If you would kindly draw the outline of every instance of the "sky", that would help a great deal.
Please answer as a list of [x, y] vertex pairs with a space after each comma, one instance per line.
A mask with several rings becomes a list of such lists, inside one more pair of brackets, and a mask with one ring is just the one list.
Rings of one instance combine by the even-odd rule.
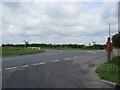
[[41, 43], [62, 44], [86, 44], [86, 45], [90, 43], [95, 42], [98, 44], [105, 44], [108, 36], [108, 31], [109, 27], [108, 24], [110, 21], [111, 25], [111, 35], [114, 35], [118, 30], [118, 9], [117, 2], [2, 2], [2, 44], [8, 44], [6, 43], [16, 44], [20, 44], [24, 43], [23, 40], [28, 40], [30, 44], [31, 43]]

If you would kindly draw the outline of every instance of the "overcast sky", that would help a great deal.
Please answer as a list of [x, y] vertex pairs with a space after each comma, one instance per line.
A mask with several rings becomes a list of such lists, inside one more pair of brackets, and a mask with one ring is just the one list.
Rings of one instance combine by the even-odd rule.
[[104, 44], [106, 43], [106, 39], [108, 35], [108, 28], [109, 30], [108, 23], [110, 20], [111, 24], [111, 33], [112, 35], [118, 32], [118, 9], [117, 2], [23, 2], [3, 2], [2, 5], [2, 43], [12, 43], [16, 44], [19, 43], [23, 43], [23, 40], [27, 40], [31, 43], [42, 43], [63, 44], [86, 44], [90, 43], [94, 41], [99, 44]]

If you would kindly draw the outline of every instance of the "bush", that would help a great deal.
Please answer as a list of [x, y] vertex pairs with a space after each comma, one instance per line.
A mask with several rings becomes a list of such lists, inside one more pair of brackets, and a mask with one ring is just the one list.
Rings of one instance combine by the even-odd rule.
[[114, 35], [112, 38], [113, 46], [117, 48], [120, 48], [120, 31], [119, 33]]

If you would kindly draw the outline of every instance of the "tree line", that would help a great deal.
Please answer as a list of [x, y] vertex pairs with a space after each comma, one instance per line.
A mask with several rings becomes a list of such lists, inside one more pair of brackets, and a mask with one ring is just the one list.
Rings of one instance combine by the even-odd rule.
[[[87, 46], [82, 44], [83, 45], [73, 44], [55, 44], [57, 45], [51, 44], [47, 44], [41, 43], [43, 44], [34, 43], [32, 44], [26, 44], [26, 47], [35, 47], [48, 48], [80, 48], [85, 49], [83, 48], [90, 49], [94, 49], [92, 48], [97, 49], [105, 49], [106, 47], [106, 45], [104, 45], [96, 44]], [[114, 46], [116, 48], [120, 48], [120, 32], [112, 36], [113, 47]], [[25, 47], [25, 44], [2, 44], [2, 47]]]
[[[52, 44], [40, 44], [35, 43], [31, 44], [26, 44], [26, 47], [35, 47], [48, 48], [78, 48], [85, 49], [83, 48], [90, 49], [105, 49], [105, 46], [107, 45], [103, 45], [97, 44], [87, 46], [82, 44], [83, 45], [73, 44], [54, 44], [56, 45]], [[2, 47], [25, 47], [25, 44], [14, 44], [16, 45], [12, 44], [2, 44]]]

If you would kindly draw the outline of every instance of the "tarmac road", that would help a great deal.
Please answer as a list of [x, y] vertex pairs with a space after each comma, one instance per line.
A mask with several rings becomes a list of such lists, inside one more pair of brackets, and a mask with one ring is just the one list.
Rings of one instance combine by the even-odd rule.
[[2, 62], [2, 87], [5, 88], [111, 88], [111, 87], [100, 81], [97, 75], [96, 75], [94, 71], [96, 67], [100, 65], [101, 63], [106, 62], [106, 52], [103, 50], [79, 50], [51, 50], [46, 49], [44, 53], [40, 53], [27, 55], [17, 56], [7, 56], [3, 57]]

